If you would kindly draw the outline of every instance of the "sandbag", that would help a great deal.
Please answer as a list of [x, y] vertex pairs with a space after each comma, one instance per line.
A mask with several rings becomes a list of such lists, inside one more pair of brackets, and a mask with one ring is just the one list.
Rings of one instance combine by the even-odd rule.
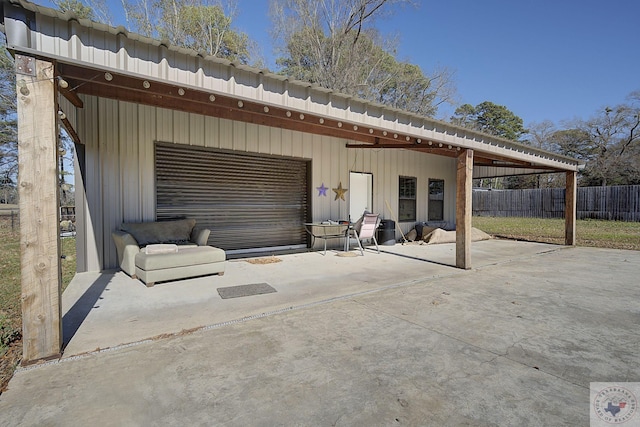
[[[442, 229], [438, 228], [427, 234], [423, 240], [428, 244], [452, 243], [456, 243], [456, 234], [455, 230], [451, 231], [446, 231]], [[476, 241], [487, 240], [491, 238], [491, 236], [484, 232], [476, 228], [472, 228], [471, 233], [472, 237], [472, 241]]]
[[406, 236], [406, 239], [411, 242], [415, 241], [417, 238], [417, 233], [416, 229], [412, 229]]

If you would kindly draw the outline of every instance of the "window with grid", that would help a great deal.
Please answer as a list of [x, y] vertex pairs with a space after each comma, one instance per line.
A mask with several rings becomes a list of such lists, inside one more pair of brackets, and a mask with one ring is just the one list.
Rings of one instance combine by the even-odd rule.
[[415, 177], [399, 177], [399, 206], [398, 221], [402, 222], [415, 221], [416, 219], [416, 205], [417, 181]]
[[444, 180], [434, 179], [430, 179], [429, 182], [428, 211], [428, 221], [444, 221]]

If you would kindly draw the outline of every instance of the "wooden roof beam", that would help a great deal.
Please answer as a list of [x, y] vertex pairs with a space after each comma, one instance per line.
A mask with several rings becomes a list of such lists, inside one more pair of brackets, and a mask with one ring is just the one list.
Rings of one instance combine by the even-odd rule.
[[59, 109], [58, 114], [58, 115], [63, 126], [75, 144], [83, 144], [79, 137], [77, 133], [63, 111]]
[[68, 82], [65, 80], [59, 80], [59, 82], [64, 81], [64, 84], [58, 84], [58, 92], [68, 100], [73, 105], [78, 108], [83, 108], [83, 101], [79, 97], [76, 92], [68, 88]]

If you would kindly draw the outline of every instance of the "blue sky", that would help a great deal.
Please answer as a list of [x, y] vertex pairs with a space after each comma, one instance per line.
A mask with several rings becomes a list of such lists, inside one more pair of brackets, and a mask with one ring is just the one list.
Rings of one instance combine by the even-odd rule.
[[[640, 89], [640, 31], [638, 27], [640, 1], [636, 0], [445, 0], [418, 0], [419, 6], [398, 8], [393, 15], [375, 23], [383, 34], [399, 37], [399, 58], [418, 64], [427, 74], [437, 66], [445, 66], [454, 70], [459, 103], [477, 104], [486, 100], [503, 105], [524, 119], [525, 125], [547, 119], [559, 124], [563, 120], [587, 119], [606, 106], [622, 103], [630, 92]], [[260, 47], [270, 69], [274, 69], [267, 0], [237, 0], [238, 14], [234, 26], [249, 35]], [[114, 24], [123, 26], [120, 0], [108, 0], [113, 6]], [[447, 118], [453, 113], [451, 109], [439, 112], [439, 118]], [[47, 1], [35, 0], [39, 3], [50, 6]]]

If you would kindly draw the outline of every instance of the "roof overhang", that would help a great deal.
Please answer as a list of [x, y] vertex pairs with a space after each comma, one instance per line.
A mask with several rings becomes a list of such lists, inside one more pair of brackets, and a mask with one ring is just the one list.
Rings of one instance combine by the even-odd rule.
[[577, 160], [518, 143], [355, 98], [304, 82], [290, 80], [284, 76], [200, 54], [196, 52], [130, 33], [126, 30], [75, 18], [72, 14], [59, 12], [21, 0], [2, 0], [4, 29], [9, 49], [18, 54], [45, 58], [55, 63], [57, 76], [69, 85], [62, 93], [79, 109], [83, 104], [77, 94], [83, 94], [281, 128], [344, 139], [348, 147], [364, 149], [404, 149], [450, 157], [465, 149], [474, 149], [474, 178], [579, 170], [583, 165]]

